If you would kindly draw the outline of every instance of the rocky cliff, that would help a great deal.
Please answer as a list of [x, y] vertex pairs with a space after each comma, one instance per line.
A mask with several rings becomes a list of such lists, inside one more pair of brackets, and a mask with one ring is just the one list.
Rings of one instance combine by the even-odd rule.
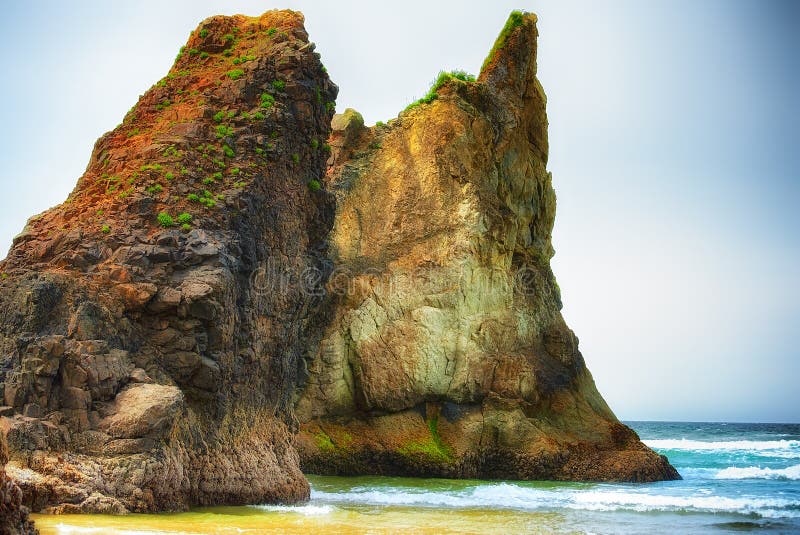
[[598, 392], [578, 348], [578, 340], [562, 319], [560, 292], [549, 265], [556, 199], [547, 165], [548, 151], [546, 97], [536, 77], [536, 17], [530, 14], [513, 13], [476, 79], [460, 72], [440, 75], [430, 93], [388, 124], [367, 128], [354, 110], [334, 118], [331, 144], [334, 148], [325, 184], [337, 196], [337, 212], [330, 241], [335, 270], [330, 282], [330, 320], [318, 350], [307, 363], [307, 385], [296, 403], [301, 424], [300, 451], [304, 471], [327, 474], [385, 474], [447, 477], [650, 481], [680, 477], [667, 461], [641, 444], [636, 434], [617, 420]]
[[559, 290], [549, 266], [555, 197], [547, 165], [545, 95], [535, 77], [536, 29], [533, 15], [513, 13], [476, 81], [463, 73], [441, 75], [431, 92], [390, 124], [367, 129], [355, 111], [332, 117], [336, 90], [309, 41], [299, 12], [273, 11], [258, 17], [213, 17], [199, 24], [168, 74], [143, 95], [118, 127], [98, 139], [86, 171], [65, 203], [31, 219], [0, 266], [0, 442], [7, 441], [11, 457], [6, 470], [30, 508], [55, 512], [123, 512], [184, 509], [192, 505], [297, 501], [308, 497], [309, 487], [299, 468], [321, 473], [651, 481], [677, 477], [675, 470], [616, 419], [595, 388], [572, 333], [561, 318]]
[[[331, 83], [304, 29], [302, 14], [276, 10], [259, 17], [211, 17], [194, 30], [168, 74], [142, 96], [120, 125], [97, 141], [87, 169], [66, 202], [29, 220], [0, 267], [0, 432], [8, 442], [11, 460], [7, 469], [33, 510], [111, 512], [182, 509], [195, 504], [274, 502], [304, 500], [310, 492], [293, 445], [292, 401], [299, 361], [309, 345], [309, 334], [321, 331], [318, 292], [299, 278], [304, 271], [326, 272], [325, 238], [333, 222], [333, 197], [308, 185], [322, 178], [328, 156], [326, 146], [337, 88]], [[271, 271], [285, 276], [281, 292], [270, 291], [260, 281]]]

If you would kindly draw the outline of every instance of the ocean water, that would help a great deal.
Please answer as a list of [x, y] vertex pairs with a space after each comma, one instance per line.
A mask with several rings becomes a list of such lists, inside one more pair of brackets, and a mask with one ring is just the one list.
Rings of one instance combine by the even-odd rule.
[[296, 506], [260, 506], [203, 508], [184, 513], [115, 517], [92, 515], [51, 516], [34, 515], [42, 534], [108, 533], [121, 535], [174, 533], [189, 534], [290, 533], [408, 533], [423, 534], [446, 533], [585, 533], [610, 534], [689, 533], [800, 533], [800, 425], [776, 424], [628, 422], [649, 446], [668, 456], [685, 480], [647, 484], [611, 484], [454, 480], [375, 477], [331, 477], [309, 476], [313, 493], [309, 503]]

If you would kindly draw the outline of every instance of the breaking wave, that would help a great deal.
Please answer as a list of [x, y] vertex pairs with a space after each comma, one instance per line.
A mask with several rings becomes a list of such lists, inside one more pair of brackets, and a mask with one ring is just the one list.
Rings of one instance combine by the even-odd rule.
[[330, 514], [335, 509], [329, 505], [321, 505], [307, 504], [294, 506], [284, 505], [255, 505], [251, 506], [265, 511], [291, 513], [295, 513], [305, 516], [317, 516]]
[[704, 441], [684, 439], [647, 439], [642, 441], [648, 446], [655, 449], [676, 450], [701, 451], [774, 451], [783, 450], [800, 456], [800, 440], [776, 440], [758, 441], [746, 440], [724, 441]]
[[365, 504], [376, 506], [397, 506], [496, 509], [512, 509], [528, 511], [544, 511], [564, 508], [595, 511], [681, 512], [731, 513], [772, 518], [800, 518], [800, 501], [782, 498], [706, 496], [702, 495], [675, 495], [647, 492], [635, 492], [616, 489], [537, 489], [509, 483], [480, 485], [457, 491], [436, 491], [418, 492], [413, 489], [360, 487], [341, 492], [329, 492], [312, 489], [312, 500], [328, 503]]
[[772, 468], [750, 467], [731, 467], [723, 469], [716, 473], [714, 477], [717, 479], [763, 479], [786, 480], [800, 480], [800, 465], [796, 465], [785, 468]]

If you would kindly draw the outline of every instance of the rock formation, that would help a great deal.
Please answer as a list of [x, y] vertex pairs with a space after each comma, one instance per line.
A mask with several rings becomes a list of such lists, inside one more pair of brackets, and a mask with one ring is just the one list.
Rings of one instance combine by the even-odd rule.
[[0, 435], [0, 535], [30, 535], [38, 533], [29, 519], [29, 511], [22, 503], [22, 490], [6, 476], [4, 466], [8, 459], [5, 441]]
[[308, 361], [307, 384], [295, 407], [301, 423], [300, 450], [304, 471], [326, 474], [378, 474], [484, 478], [650, 481], [680, 477], [667, 461], [643, 445], [634, 432], [619, 422], [601, 397], [578, 349], [578, 340], [562, 319], [559, 289], [549, 265], [556, 198], [546, 166], [548, 153], [546, 97], [536, 77], [536, 16], [515, 12], [509, 19], [476, 80], [461, 73], [441, 75], [430, 94], [388, 124], [366, 129], [359, 115], [351, 110], [334, 118], [331, 144], [334, 148], [326, 182], [337, 198], [337, 213], [330, 241], [335, 270], [330, 283], [330, 321], [317, 353]]
[[616, 419], [594, 387], [572, 333], [561, 318], [559, 291], [549, 266], [555, 199], [547, 164], [547, 124], [544, 93], [535, 77], [535, 18], [514, 13], [476, 81], [462, 74], [441, 76], [432, 93], [389, 125], [366, 128], [355, 111], [332, 118], [336, 90], [309, 41], [299, 12], [273, 11], [258, 17], [213, 17], [199, 24], [167, 76], [146, 92], [117, 128], [98, 139], [86, 171], [65, 203], [30, 219], [0, 266], [0, 437], [10, 449], [7, 473], [22, 491], [24, 504], [37, 511], [122, 513], [130, 511], [178, 510], [194, 505], [297, 501], [308, 497], [309, 487], [299, 467], [321, 473], [651, 481], [677, 477], [675, 470]]
[[[67, 201], [29, 220], [0, 269], [0, 432], [8, 441], [11, 459], [7, 472], [23, 490], [26, 504], [38, 511], [115, 513], [185, 508], [189, 505], [294, 501], [308, 498], [309, 489], [293, 446], [292, 400], [299, 362], [309, 343], [309, 333], [320, 332], [319, 295], [299, 277], [308, 269], [325, 273], [327, 263], [324, 246], [334, 213], [333, 197], [312, 187], [324, 174], [328, 136], [337, 88], [331, 83], [304, 29], [302, 14], [275, 10], [260, 17], [211, 17], [194, 30], [168, 74], [142, 96], [118, 127], [98, 139], [87, 168]], [[285, 276], [281, 293], [264, 286], [264, 275], [274, 272]]]

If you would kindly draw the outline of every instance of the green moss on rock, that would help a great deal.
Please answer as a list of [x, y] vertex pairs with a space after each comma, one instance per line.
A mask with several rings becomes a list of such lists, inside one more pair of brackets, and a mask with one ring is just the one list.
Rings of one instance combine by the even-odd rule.
[[329, 436], [322, 430], [314, 435], [315, 442], [317, 447], [320, 451], [327, 452], [331, 452], [335, 451], [336, 447]]
[[413, 102], [406, 107], [405, 111], [412, 109], [422, 104], [426, 104], [430, 103], [438, 98], [438, 92], [441, 87], [451, 80], [455, 80], [466, 83], [470, 83], [476, 80], [475, 76], [462, 70], [447, 71], [440, 71], [437, 77], [432, 83], [428, 93], [423, 97]]
[[431, 417], [427, 423], [431, 436], [427, 439], [416, 441], [411, 441], [399, 447], [397, 451], [402, 455], [408, 457], [422, 457], [428, 460], [440, 463], [450, 463], [454, 461], [452, 449], [442, 441], [438, 431], [438, 417]]
[[481, 71], [483, 71], [494, 58], [497, 51], [505, 46], [510, 36], [515, 29], [523, 24], [525, 12], [514, 10], [511, 13], [488, 55], [482, 64]]

